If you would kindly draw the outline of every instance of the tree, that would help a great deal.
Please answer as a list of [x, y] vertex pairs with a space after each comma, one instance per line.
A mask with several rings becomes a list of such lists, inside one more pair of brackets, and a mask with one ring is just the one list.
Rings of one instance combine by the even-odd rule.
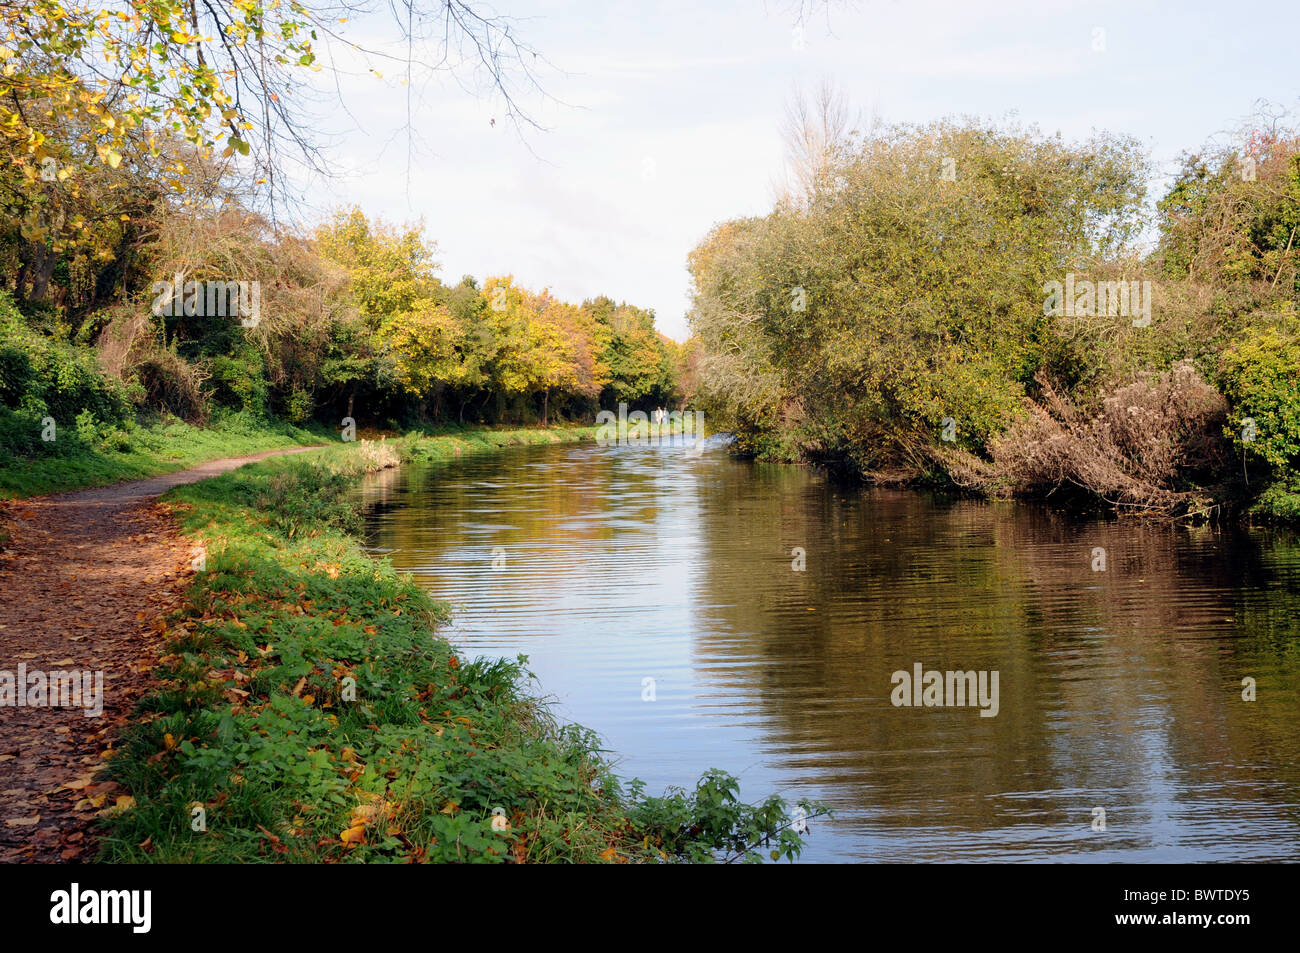
[[739, 220], [716, 228], [690, 258], [695, 288], [690, 321], [702, 348], [700, 388], [744, 436], [778, 432], [800, 444], [796, 452], [841, 460], [863, 470], [922, 464], [945, 419], [955, 421], [959, 441], [976, 450], [1020, 413], [1023, 400], [1053, 347], [1058, 328], [1044, 312], [1042, 285], [1079, 263], [1125, 252], [1137, 232], [1146, 168], [1134, 142], [1101, 138], [1074, 147], [1016, 127], [944, 122], [923, 126], [882, 127], [845, 137], [821, 150], [826, 163], [804, 189], [763, 218]]
[[1254, 128], [1245, 137], [1241, 147], [1220, 149], [1185, 156], [1179, 177], [1158, 204], [1161, 229], [1160, 253], [1167, 276], [1198, 281], [1268, 281], [1273, 288], [1284, 275], [1290, 280], [1282, 287], [1294, 293], [1300, 283], [1300, 235], [1300, 137], [1292, 130]]
[[[445, 309], [439, 310], [435, 298], [441, 286], [436, 277], [436, 244], [425, 239], [422, 224], [394, 227], [379, 221], [373, 223], [356, 207], [337, 211], [331, 220], [317, 228], [312, 239], [317, 252], [343, 269], [348, 276], [347, 291], [361, 318], [366, 333], [351, 332], [348, 336], [349, 361], [333, 365], [336, 382], [348, 392], [347, 416], [351, 416], [360, 387], [406, 390], [428, 377], [427, 363], [455, 337], [446, 323]], [[421, 329], [438, 336], [426, 349], [416, 341]]]
[[597, 343], [601, 347], [600, 363], [607, 378], [604, 388], [609, 403], [645, 401], [665, 402], [670, 399], [674, 386], [670, 342], [654, 330], [654, 313], [602, 296], [584, 303], [583, 310], [589, 315], [597, 331]]
[[463, 0], [419, 4], [408, 0], [390, 5], [388, 26], [403, 53], [380, 53], [349, 40], [338, 27], [373, 10], [362, 0], [329, 4], [280, 0], [125, 0], [99, 4], [53, 0], [0, 0], [0, 61], [0, 126], [7, 164], [38, 165], [47, 157], [83, 165], [101, 163], [113, 168], [157, 154], [163, 131], [203, 150], [250, 157], [260, 176], [274, 182], [283, 158], [292, 155], [318, 172], [324, 172], [296, 89], [295, 69], [321, 70], [317, 44], [337, 43], [371, 63], [401, 65], [407, 78], [408, 120], [415, 72], [427, 74], [468, 62], [486, 77], [488, 87], [503, 99], [507, 119], [517, 124], [536, 125], [518, 101], [521, 88], [539, 88], [532, 69], [537, 53], [516, 35], [512, 18], [480, 12]]

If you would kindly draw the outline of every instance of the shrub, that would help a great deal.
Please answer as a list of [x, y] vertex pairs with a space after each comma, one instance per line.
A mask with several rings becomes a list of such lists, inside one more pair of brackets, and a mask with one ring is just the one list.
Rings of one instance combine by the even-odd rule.
[[130, 376], [143, 392], [145, 402], [151, 407], [196, 424], [204, 424], [208, 416], [208, 405], [203, 386], [208, 376], [203, 369], [180, 356], [174, 345], [169, 347], [150, 342], [133, 350], [130, 360]]
[[1300, 478], [1291, 482], [1275, 482], [1265, 488], [1259, 497], [1251, 511], [1256, 516], [1265, 519], [1292, 522], [1300, 522]]
[[285, 402], [284, 412], [287, 419], [292, 423], [301, 425], [309, 421], [314, 410], [315, 403], [312, 394], [305, 390], [295, 388], [290, 394]]
[[[100, 372], [92, 349], [72, 345], [31, 328], [14, 305], [8, 293], [0, 292], [0, 447], [9, 454], [24, 456], [65, 452], [87, 428], [76, 423], [85, 414], [86, 420], [112, 427], [128, 419], [130, 406], [120, 385]], [[59, 439], [43, 442], [41, 435], [46, 417], [55, 420]], [[92, 424], [94, 439], [99, 438]]]
[[1227, 422], [1231, 438], [1246, 457], [1264, 462], [1278, 475], [1300, 473], [1300, 339], [1276, 327], [1256, 327], [1247, 330], [1221, 357], [1219, 383], [1230, 405]]
[[1043, 380], [1041, 401], [1030, 405], [1030, 414], [993, 443], [991, 464], [957, 450], [938, 453], [958, 482], [999, 493], [1039, 493], [1064, 487], [1091, 494], [1119, 507], [1158, 513], [1175, 513], [1196, 508], [1202, 502], [1191, 486], [1226, 469], [1228, 445], [1221, 434], [1227, 406], [1222, 396], [1186, 362], [1159, 376], [1143, 376], [1103, 397], [1094, 408], [1081, 407], [1056, 392]]
[[255, 348], [244, 346], [229, 355], [220, 355], [210, 359], [214, 397], [224, 405], [259, 416], [266, 415], [268, 404], [268, 387], [261, 355]]

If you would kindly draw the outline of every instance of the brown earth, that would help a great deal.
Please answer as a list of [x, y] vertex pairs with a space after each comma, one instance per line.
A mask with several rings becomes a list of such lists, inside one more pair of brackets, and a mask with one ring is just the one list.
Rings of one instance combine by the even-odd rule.
[[296, 448], [210, 462], [194, 469], [107, 487], [4, 503], [10, 540], [0, 559], [0, 671], [16, 674], [21, 663], [30, 671], [103, 671], [103, 715], [89, 718], [82, 708], [0, 706], [0, 862], [89, 861], [96, 855], [96, 817], [100, 811], [113, 809], [125, 795], [115, 783], [92, 780], [139, 697], [152, 685], [150, 675], [164, 643], [164, 615], [178, 606], [191, 573], [192, 547], [155, 498], [172, 487], [201, 480], [266, 457], [312, 449]]

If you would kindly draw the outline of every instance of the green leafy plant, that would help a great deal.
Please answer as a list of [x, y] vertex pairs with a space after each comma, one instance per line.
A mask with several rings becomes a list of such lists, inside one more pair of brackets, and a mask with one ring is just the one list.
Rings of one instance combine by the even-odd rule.
[[[384, 560], [372, 560], [343, 532], [333, 510], [347, 481], [377, 464], [361, 448], [335, 445], [318, 460], [270, 460], [171, 493], [188, 529], [207, 540], [207, 567], [171, 624], [178, 634], [161, 664], [162, 687], [147, 698], [107, 771], [134, 797], [134, 806], [108, 816], [102, 859], [119, 862], [641, 862], [794, 859], [802, 846], [783, 801], [774, 797], [754, 807], [740, 801], [735, 778], [711, 771], [692, 792], [645, 799], [640, 783], [623, 787], [590, 731], [557, 722], [545, 705], [528, 695], [526, 660], [464, 660], [433, 630], [449, 613]], [[509, 433], [494, 432], [475, 441], [446, 435], [404, 448], [443, 456], [512, 442]], [[332, 498], [321, 512], [302, 509], [300, 492]], [[800, 802], [813, 817], [821, 806]]]

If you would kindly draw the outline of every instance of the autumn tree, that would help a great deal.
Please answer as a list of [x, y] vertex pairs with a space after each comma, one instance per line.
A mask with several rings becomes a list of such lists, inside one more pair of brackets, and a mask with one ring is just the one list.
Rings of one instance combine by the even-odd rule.
[[804, 180], [804, 190], [763, 217], [729, 222], [715, 229], [690, 258], [695, 291], [690, 321], [702, 347], [701, 387], [742, 434], [777, 434], [800, 445], [796, 452], [841, 459], [863, 470], [922, 464], [944, 418], [957, 422], [957, 440], [977, 449], [1018, 414], [1036, 372], [1056, 345], [1054, 320], [1044, 314], [1041, 285], [1076, 264], [1124, 251], [1138, 231], [1145, 165], [1133, 142], [1101, 137], [1074, 147], [1025, 129], [945, 122], [922, 127], [898, 126], [848, 134], [818, 152], [829, 165]]

